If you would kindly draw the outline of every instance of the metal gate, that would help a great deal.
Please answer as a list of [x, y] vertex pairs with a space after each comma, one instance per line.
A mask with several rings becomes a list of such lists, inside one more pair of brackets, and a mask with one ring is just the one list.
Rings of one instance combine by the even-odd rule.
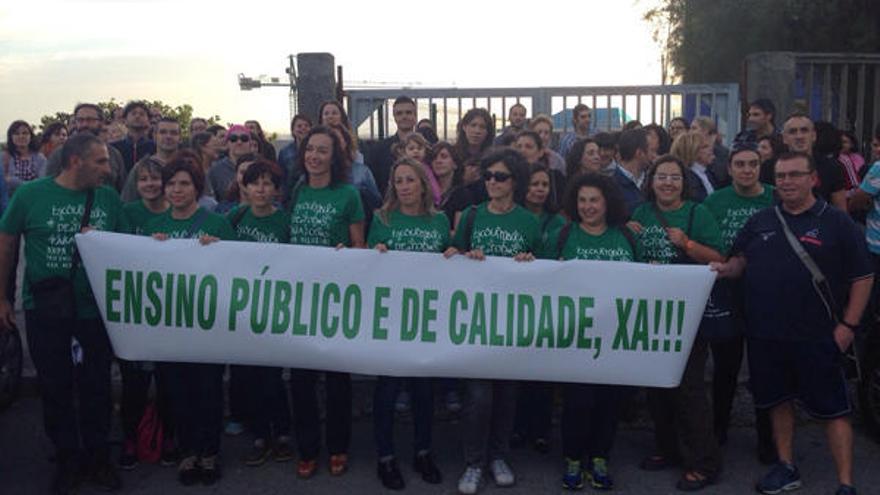
[[547, 113], [554, 121], [555, 132], [567, 132], [571, 127], [571, 109], [580, 102], [589, 106], [593, 111], [592, 132], [619, 130], [629, 120], [638, 120], [644, 124], [655, 122], [664, 126], [674, 117], [683, 116], [689, 120], [699, 116], [710, 116], [717, 122], [720, 136], [728, 144], [740, 130], [741, 112], [739, 89], [738, 84], [686, 84], [682, 85], [519, 88], [429, 88], [361, 89], [346, 91], [346, 104], [350, 119], [361, 139], [380, 139], [397, 131], [391, 115], [391, 107], [395, 98], [404, 94], [416, 101], [419, 118], [427, 118], [432, 121], [441, 140], [454, 140], [458, 120], [471, 108], [484, 107], [494, 116], [496, 129], [500, 130], [506, 123], [508, 108], [518, 102], [525, 106], [529, 117]]

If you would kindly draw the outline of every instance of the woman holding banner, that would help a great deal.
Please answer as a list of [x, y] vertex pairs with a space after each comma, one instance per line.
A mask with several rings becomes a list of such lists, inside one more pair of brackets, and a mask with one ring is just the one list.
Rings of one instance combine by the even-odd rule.
[[[384, 205], [373, 217], [368, 245], [381, 252], [392, 250], [429, 252], [443, 252], [449, 245], [449, 221], [445, 214], [434, 209], [432, 192], [427, 174], [423, 166], [415, 160], [404, 158], [396, 163], [391, 172], [391, 180]], [[442, 480], [442, 476], [431, 455], [433, 412], [433, 380], [429, 378], [413, 378], [405, 379], [383, 376], [379, 376], [375, 387], [373, 409], [374, 431], [379, 460], [377, 470], [378, 475], [384, 487], [395, 490], [403, 489], [405, 483], [395, 459], [393, 445], [393, 427], [396, 393], [405, 382], [412, 398], [414, 437], [414, 467], [425, 482], [438, 485]]]
[[[124, 435], [123, 446], [118, 461], [119, 468], [125, 470], [134, 469], [138, 462], [136, 447], [138, 426], [148, 405], [150, 383], [155, 378], [158, 398], [156, 402], [163, 429], [162, 462], [172, 465], [176, 463], [173, 452], [173, 424], [164, 369], [156, 370], [155, 364], [151, 362], [128, 361], [119, 359], [119, 364], [122, 381], [122, 389], [120, 413]], [[161, 217], [168, 209], [169, 205], [162, 188], [162, 167], [158, 162], [151, 160], [141, 160], [134, 166], [131, 173], [135, 179], [139, 199], [125, 204], [123, 208], [133, 233], [142, 236], [146, 224], [155, 218]]]
[[[510, 442], [514, 448], [531, 441], [534, 449], [542, 454], [550, 451], [549, 438], [552, 427], [552, 419], [555, 385], [549, 382], [523, 381], [519, 383], [514, 432]], [[531, 166], [528, 189], [525, 198], [525, 207], [535, 215], [539, 222], [543, 245], [549, 233], [557, 230], [565, 224], [565, 218], [557, 213], [556, 193], [549, 169], [539, 161]], [[525, 131], [519, 135], [516, 141], [527, 140], [526, 136], [534, 132]], [[535, 134], [533, 138], [540, 142], [540, 138]]]
[[[638, 260], [635, 234], [624, 225], [627, 218], [627, 208], [618, 188], [611, 178], [594, 172], [575, 176], [564, 197], [564, 211], [572, 221], [549, 235], [545, 248], [544, 257], [549, 259], [570, 260], [576, 259], [632, 262]], [[607, 490], [613, 488], [613, 481], [608, 472], [608, 460], [616, 434], [618, 419], [618, 404], [625, 389], [621, 386], [568, 383], [562, 388], [564, 397], [561, 431], [566, 467], [562, 482], [564, 488], [575, 490], [584, 487], [584, 473], [593, 488]], [[582, 463], [586, 453], [587, 465]]]
[[[290, 445], [290, 425], [291, 421], [285, 386], [282, 380], [282, 371], [280, 367], [253, 366], [232, 366], [233, 375], [238, 381], [241, 388], [239, 400], [244, 401], [248, 418], [255, 436], [252, 452], [245, 458], [245, 464], [252, 467], [262, 465], [271, 457], [277, 462], [289, 461], [293, 456]], [[285, 243], [289, 241], [289, 218], [286, 212], [275, 207], [274, 203], [281, 189], [283, 181], [282, 172], [278, 166], [259, 157], [245, 168], [240, 184], [247, 201], [232, 209], [227, 215], [238, 240], [250, 242]]]
[[[708, 342], [698, 335], [693, 344], [680, 385], [673, 389], [649, 389], [649, 406], [655, 426], [656, 452], [641, 463], [642, 469], [651, 471], [663, 469], [681, 463], [685, 470], [676, 487], [684, 491], [700, 490], [715, 482], [721, 467], [719, 449], [713, 433], [712, 416], [705, 388], [704, 374], [708, 351]], [[634, 211], [631, 224], [639, 234], [640, 254], [646, 262], [664, 264], [705, 264], [723, 259], [720, 253], [722, 242], [718, 224], [707, 208], [688, 200], [690, 174], [683, 162], [671, 155], [663, 155], [656, 160], [648, 170], [644, 186], [646, 201]]]
[[[290, 243], [295, 244], [334, 247], [365, 248], [364, 231], [364, 212], [359, 194], [356, 188], [347, 182], [348, 176], [347, 158], [337, 135], [327, 127], [317, 126], [306, 135], [298, 154], [298, 166], [303, 172], [305, 181], [292, 190], [290, 197]], [[316, 387], [317, 371], [300, 369], [290, 371], [296, 435], [300, 458], [297, 465], [297, 475], [305, 480], [315, 474], [320, 443], [320, 423]], [[330, 456], [330, 474], [341, 475], [347, 470], [351, 428], [352, 394], [350, 373], [326, 372], [326, 411], [325, 430], [327, 446]]]
[[[512, 257], [518, 261], [532, 261], [541, 243], [540, 227], [534, 215], [522, 207], [529, 181], [528, 164], [519, 152], [506, 148], [486, 153], [480, 163], [489, 201], [465, 210], [456, 230], [453, 245], [443, 255], [448, 258], [460, 252], [472, 260], [484, 260], [486, 256]], [[466, 468], [458, 483], [459, 493], [475, 494], [482, 482], [483, 470], [487, 462], [497, 486], [512, 486], [515, 482], [515, 476], [507, 461], [514, 420], [516, 401], [516, 383], [511, 381], [476, 379], [463, 380], [467, 397], [462, 417], [464, 449]]]
[[[185, 485], [191, 485], [200, 481], [207, 485], [215, 483], [221, 476], [218, 460], [223, 424], [223, 365], [195, 363], [166, 363], [167, 374], [182, 458], [178, 466], [178, 480]], [[198, 200], [204, 190], [205, 178], [199, 166], [183, 157], [178, 157], [162, 168], [162, 183], [166, 198], [170, 205], [169, 211], [145, 225], [144, 232], [158, 240], [196, 238], [204, 245], [219, 240], [233, 240], [235, 236], [228, 222], [223, 217], [199, 207]]]

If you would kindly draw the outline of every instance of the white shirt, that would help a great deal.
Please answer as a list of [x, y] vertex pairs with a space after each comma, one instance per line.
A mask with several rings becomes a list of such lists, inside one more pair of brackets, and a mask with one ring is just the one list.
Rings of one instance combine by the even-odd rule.
[[707, 196], [714, 192], [714, 188], [711, 183], [707, 175], [705, 166], [696, 162], [691, 165], [691, 169], [697, 176], [703, 184], [706, 191]]

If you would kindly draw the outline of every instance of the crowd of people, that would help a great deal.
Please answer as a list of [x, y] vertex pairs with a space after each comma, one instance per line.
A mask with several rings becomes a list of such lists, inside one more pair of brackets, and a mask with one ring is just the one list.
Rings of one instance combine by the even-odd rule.
[[[801, 485], [792, 450], [795, 399], [808, 414], [827, 423], [830, 448], [840, 482], [837, 495], [853, 494], [851, 411], [840, 360], [864, 319], [880, 249], [880, 127], [873, 133], [872, 156], [865, 160], [855, 135], [797, 112], [778, 120], [772, 101], [751, 102], [745, 128], [726, 149], [711, 117], [675, 118], [665, 125], [628, 122], [620, 132], [594, 132], [591, 109], [581, 103], [572, 110], [572, 132], [558, 135], [548, 115], [528, 116], [525, 105], [513, 105], [501, 131], [487, 109], [472, 108], [461, 117], [454, 142], [439, 140], [430, 119], [418, 121], [415, 101], [403, 95], [392, 106], [397, 133], [379, 142], [360, 141], [339, 101], [324, 102], [316, 116], [296, 115], [289, 126], [293, 140], [277, 152], [256, 120], [224, 127], [192, 118], [185, 143], [180, 123], [134, 100], [109, 121], [97, 105], [77, 104], [71, 122], [48, 124], [39, 138], [24, 120], [9, 125], [0, 179], [0, 280], [0, 328], [14, 327], [15, 270], [22, 238], [25, 267], [22, 293], [28, 343], [40, 381], [46, 432], [57, 450], [52, 492], [69, 494], [84, 477], [108, 490], [122, 487], [117, 469], [131, 470], [148, 459], [139, 450], [139, 430], [148, 416], [161, 425], [156, 462], [176, 467], [182, 485], [219, 481], [222, 434], [253, 434], [253, 449], [243, 461], [248, 466], [295, 460], [295, 474], [304, 480], [316, 475], [323, 447], [333, 476], [347, 472], [352, 432], [352, 382], [349, 373], [291, 369], [287, 381], [279, 367], [229, 366], [229, 417], [224, 420], [224, 364], [130, 362], [120, 359], [122, 447], [114, 463], [110, 451], [112, 349], [72, 240], [83, 228], [123, 232], [157, 239], [198, 238], [202, 244], [235, 240], [349, 248], [434, 252], [443, 257], [588, 260], [667, 264], [710, 264], [719, 276], [710, 301], [729, 310], [727, 319], [703, 319], [679, 387], [647, 390], [656, 441], [639, 465], [645, 470], [681, 469], [677, 489], [696, 492], [719, 482], [739, 369], [747, 348], [760, 461], [773, 467], [756, 483], [759, 492], [773, 495]], [[431, 449], [436, 394], [461, 420], [463, 455], [458, 492], [475, 494], [489, 477], [500, 487], [516, 484], [509, 449], [528, 444], [541, 453], [550, 452], [555, 396], [561, 394], [562, 487], [613, 489], [610, 462], [618, 421], [633, 390], [623, 386], [491, 380], [377, 377], [373, 413], [378, 478], [387, 489], [405, 488], [392, 437], [396, 410], [410, 409], [413, 420], [413, 466], [425, 483], [443, 483]], [[704, 376], [710, 353], [714, 364], [710, 395]], [[126, 131], [111, 141], [109, 131], [122, 125]], [[70, 352], [72, 340], [82, 351], [80, 358]]]

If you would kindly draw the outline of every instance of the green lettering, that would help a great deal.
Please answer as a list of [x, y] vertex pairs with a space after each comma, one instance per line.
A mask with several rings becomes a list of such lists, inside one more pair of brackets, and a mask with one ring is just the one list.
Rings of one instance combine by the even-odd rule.
[[343, 334], [350, 340], [356, 338], [359, 333], [361, 318], [362, 300], [360, 288], [356, 285], [349, 285], [346, 288], [343, 298]]
[[471, 325], [468, 344], [473, 345], [479, 336], [480, 345], [486, 345], [487, 336], [486, 335], [486, 317], [484, 295], [478, 291], [474, 296], [474, 306], [471, 318]]
[[212, 330], [216, 316], [216, 312], [218, 292], [218, 283], [216, 277], [212, 275], [206, 275], [200, 282], [198, 296], [198, 322], [200, 327], [204, 330]]
[[574, 341], [575, 329], [574, 331], [575, 321], [575, 305], [574, 301], [571, 297], [563, 296], [558, 297], [558, 323], [556, 345], [557, 348], [569, 348]]
[[124, 321], [127, 323], [141, 324], [142, 320], [143, 296], [143, 272], [139, 271], [134, 273], [127, 271], [125, 272], [124, 315]]
[[630, 349], [633, 350], [640, 346], [643, 351], [649, 350], [649, 335], [648, 312], [648, 302], [644, 299], [640, 299], [638, 302], [634, 326], [633, 327], [633, 335], [630, 344]]
[[[253, 283], [255, 284], [252, 296], [252, 301], [250, 315], [250, 324], [252, 332], [256, 334], [262, 334], [268, 325], [269, 313], [269, 301], [271, 294], [272, 283], [270, 280], [262, 281], [258, 279]], [[263, 287], [262, 298], [260, 295], [260, 289], [261, 283]]]
[[553, 317], [552, 312], [552, 303], [551, 296], [542, 296], [539, 320], [538, 332], [536, 340], [536, 347], [540, 348], [544, 347], [545, 340], [547, 348], [554, 348], [554, 344], [553, 325], [552, 321]]
[[[578, 300], [578, 330], [576, 346], [577, 348], [590, 349], [593, 343], [591, 338], [586, 337], [586, 331], [592, 328], [593, 324], [593, 319], [589, 314], [589, 310], [594, 307], [594, 298], [590, 297], [580, 297]], [[597, 345], [598, 343], [598, 336], [597, 338]]]
[[145, 308], [145, 318], [148, 325], [153, 326], [157, 326], [161, 320], [161, 313], [162, 309], [160, 296], [157, 292], [162, 289], [162, 278], [160, 273], [154, 271], [149, 273], [147, 277], [147, 296], [151, 304], [150, 307]]
[[120, 290], [114, 287], [114, 282], [120, 281], [122, 277], [121, 271], [117, 269], [108, 269], [105, 274], [106, 290], [105, 288], [106, 300], [106, 308], [107, 320], [111, 322], [119, 322], [121, 318], [120, 312], [114, 309], [114, 303], [119, 302], [121, 295]]
[[376, 287], [374, 299], [373, 322], [373, 340], [387, 340], [387, 328], [382, 326], [382, 320], [388, 316], [389, 312], [388, 308], [383, 303], [383, 299], [387, 299], [390, 295], [390, 288], [386, 287]]
[[418, 292], [410, 288], [404, 288], [402, 292], [402, 308], [400, 326], [400, 341], [404, 342], [408, 341], [412, 341], [417, 337], [419, 316], [419, 309]]
[[271, 332], [274, 334], [281, 334], [285, 333], [290, 321], [290, 304], [292, 292], [290, 283], [282, 280], [275, 281], [275, 288], [273, 300], [272, 323], [272, 328]]
[[439, 299], [439, 292], [436, 290], [429, 289], [424, 291], [423, 296], [422, 326], [421, 331], [421, 342], [436, 342], [436, 332], [429, 327], [430, 323], [436, 320], [437, 316], [437, 311], [433, 304]]
[[177, 283], [175, 317], [175, 326], [180, 327], [185, 325], [188, 329], [193, 327], [193, 308], [195, 296], [196, 275], [187, 276], [183, 274], [178, 274], [177, 279]]
[[[334, 337], [339, 327], [339, 316], [334, 316], [329, 319], [329, 311], [330, 301], [332, 297], [334, 303], [338, 304], [340, 299], [340, 293], [338, 285], [331, 282], [325, 287], [322, 298], [321, 305], [321, 330], [323, 335], [328, 338]], [[313, 296], [314, 301], [318, 299]]]
[[228, 322], [229, 331], [235, 331], [237, 322], [237, 313], [243, 310], [247, 307], [247, 303], [249, 296], [249, 291], [250, 287], [246, 279], [235, 277], [232, 282], [231, 297]]
[[531, 296], [524, 294], [518, 295], [517, 310], [517, 338], [516, 347], [531, 347], [534, 338], [535, 328], [535, 323], [534, 319], [535, 315], [534, 301]]
[[306, 335], [307, 331], [307, 326], [301, 321], [302, 313], [302, 302], [304, 286], [303, 282], [297, 282], [295, 291], [294, 314], [293, 331], [291, 332], [295, 335]]
[[613, 351], [621, 348], [624, 350], [630, 350], [630, 344], [627, 325], [633, 302], [632, 299], [623, 300], [618, 298], [616, 300], [616, 304], [618, 319], [618, 325], [615, 337], [612, 346]]
[[[450, 341], [456, 345], [461, 345], [465, 340], [467, 331], [467, 327], [463, 324], [460, 326], [456, 326], [456, 316], [459, 311], [466, 311], [468, 308], [467, 299], [465, 294], [462, 290], [457, 290], [451, 295], [449, 322], [449, 331]], [[460, 305], [462, 309], [458, 309]]]

